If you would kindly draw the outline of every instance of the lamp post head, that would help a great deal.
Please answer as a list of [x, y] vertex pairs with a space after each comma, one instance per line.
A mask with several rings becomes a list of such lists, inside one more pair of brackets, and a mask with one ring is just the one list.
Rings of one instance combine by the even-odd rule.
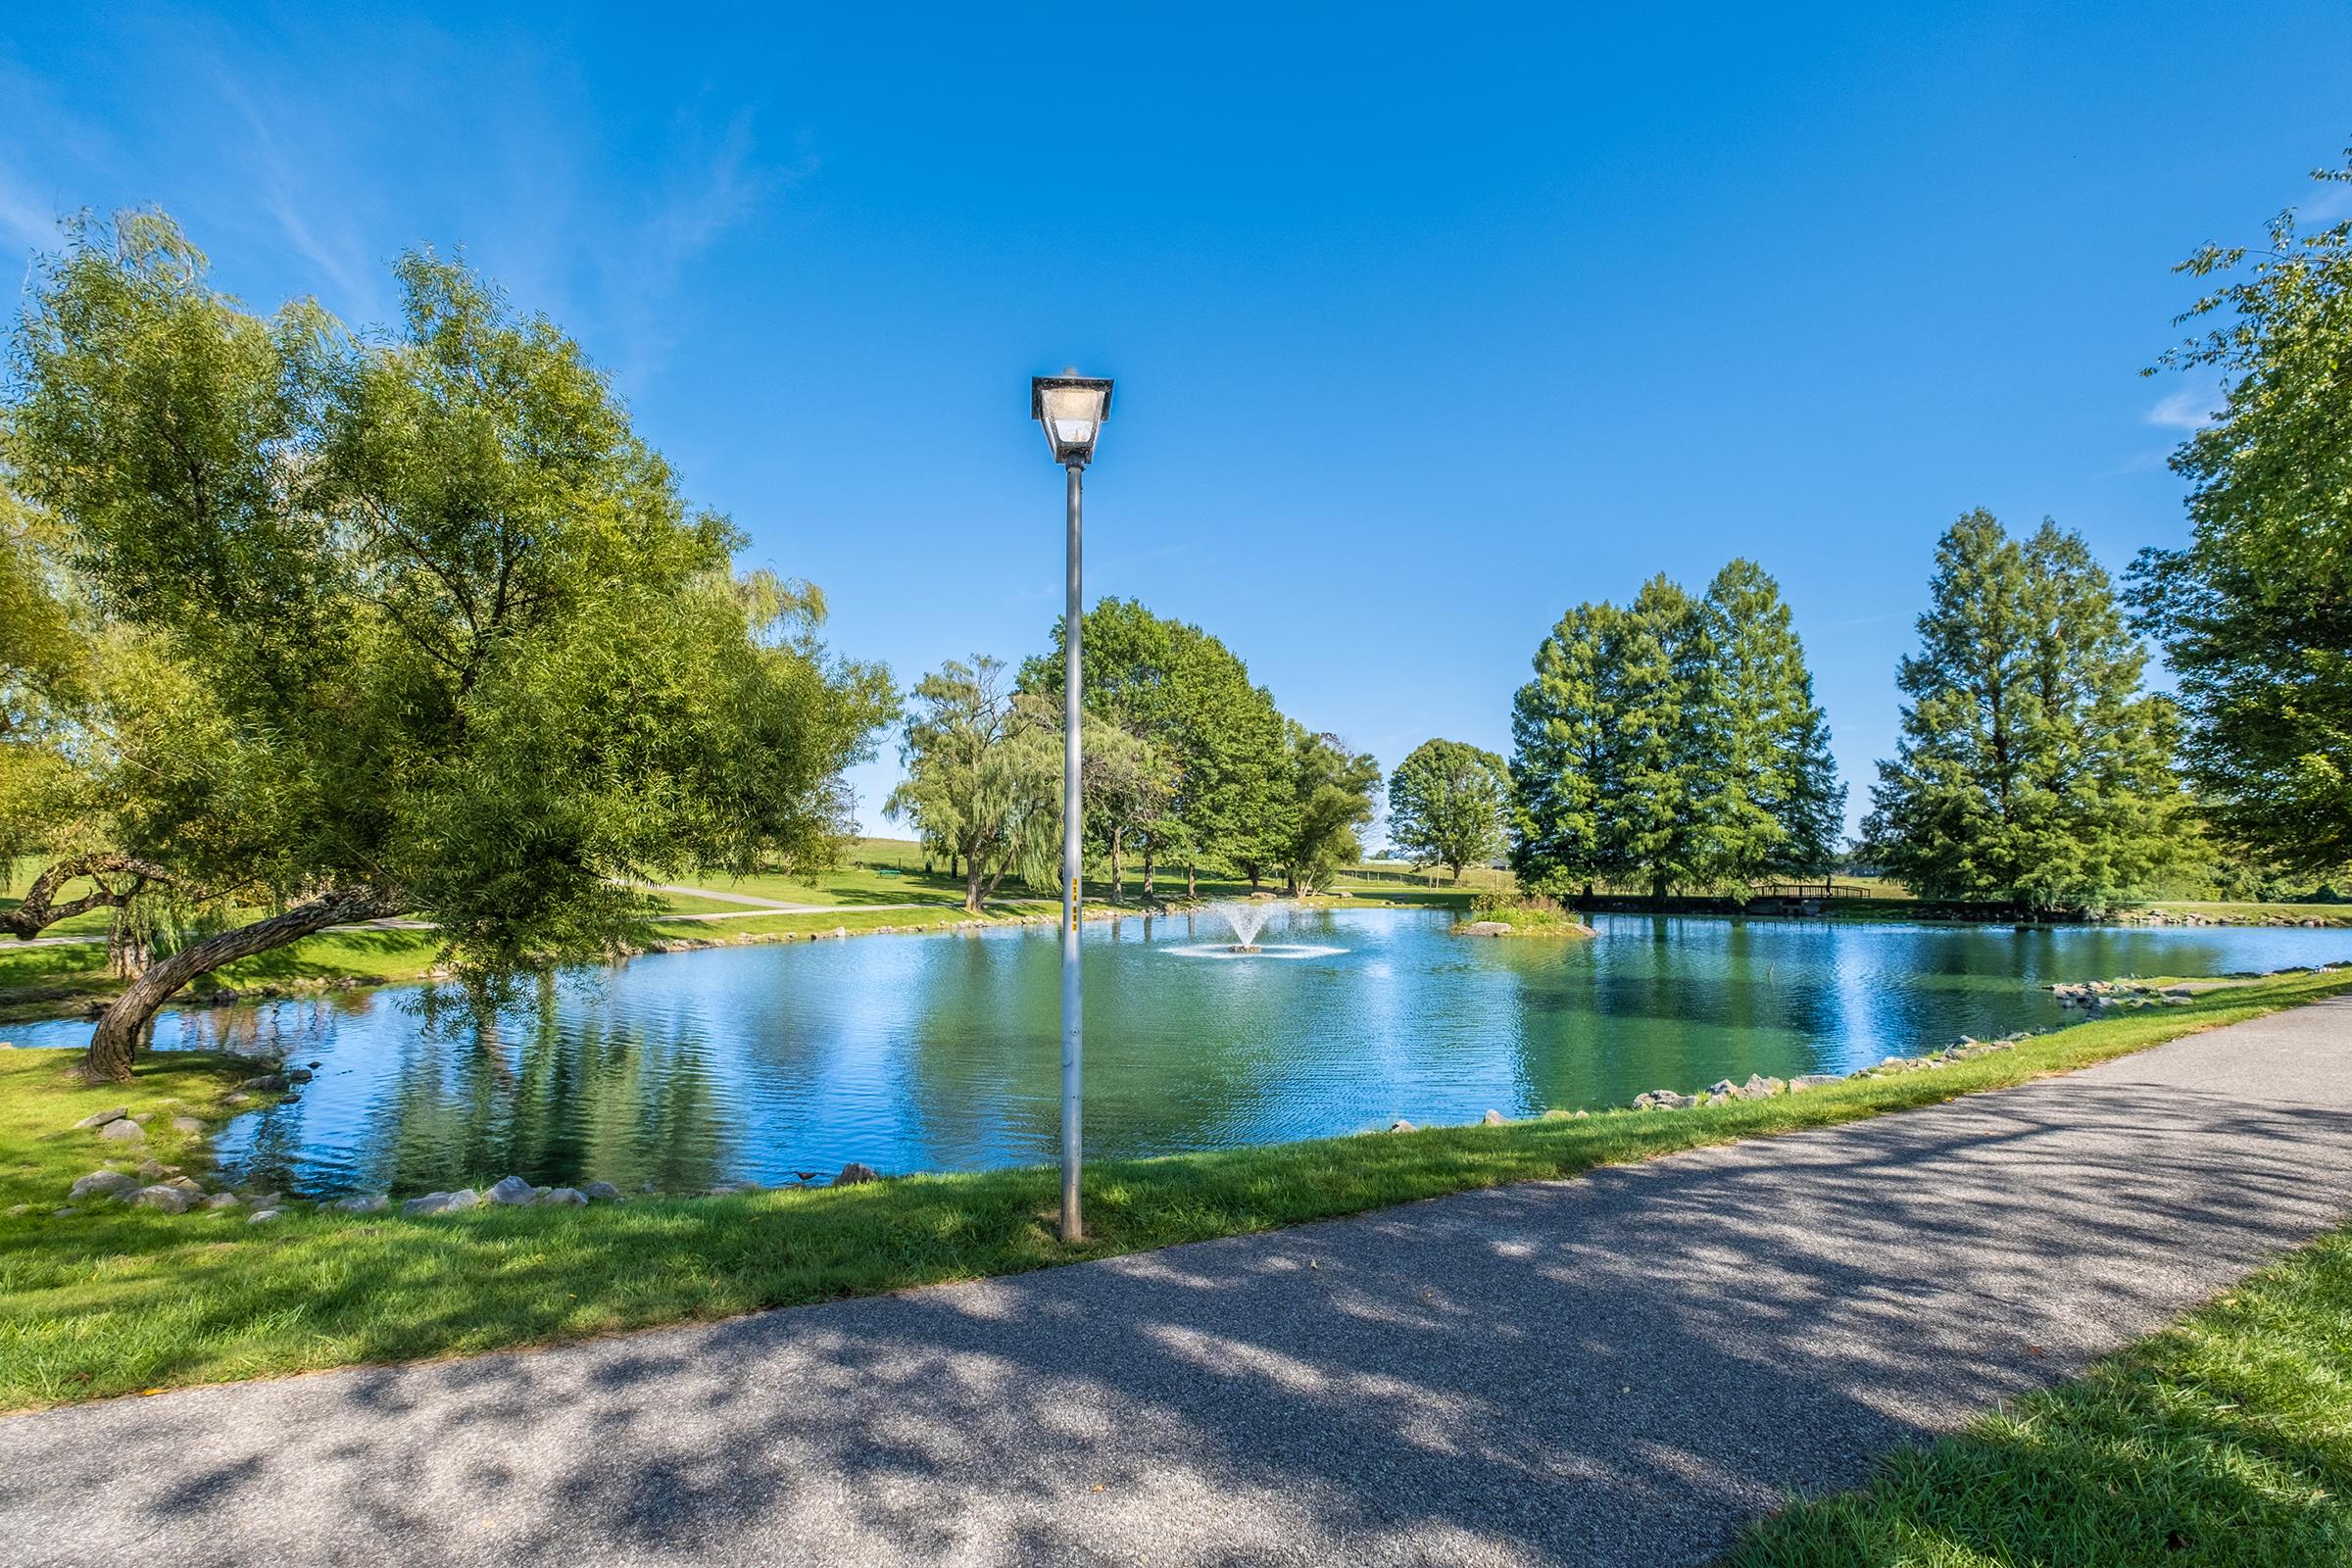
[[1078, 376], [1073, 369], [1056, 376], [1035, 377], [1032, 381], [1032, 417], [1042, 423], [1057, 464], [1081, 467], [1091, 462], [1102, 424], [1109, 409], [1113, 382], [1109, 379]]

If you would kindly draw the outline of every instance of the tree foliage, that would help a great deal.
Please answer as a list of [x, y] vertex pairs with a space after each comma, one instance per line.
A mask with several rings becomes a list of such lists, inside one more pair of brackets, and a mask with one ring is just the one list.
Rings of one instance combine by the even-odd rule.
[[[2192, 537], [2185, 549], [2145, 551], [2131, 575], [2142, 626], [2163, 638], [2184, 717], [2183, 768], [2214, 825], [2246, 854], [2303, 873], [2330, 873], [2352, 862], [2352, 220], [2301, 234], [2288, 214], [2272, 223], [2267, 249], [2205, 247], [2181, 266], [2189, 275], [2218, 281], [2183, 317], [2210, 329], [2165, 358], [2175, 368], [2221, 371], [2227, 379], [2221, 416], [2182, 444], [2171, 466], [2188, 481]], [[2352, 179], [2349, 168], [2318, 173], [2325, 180]]]
[[78, 812], [84, 780], [68, 748], [76, 715], [86, 702], [93, 673], [88, 666], [88, 645], [62, 585], [63, 573], [53, 530], [30, 509], [0, 492], [0, 880], [14, 858], [37, 849], [50, 849]]
[[1763, 875], [1819, 873], [1831, 858], [1844, 804], [1801, 648], [1775, 582], [1749, 562], [1735, 560], [1697, 600], [1662, 575], [1644, 584], [1631, 607], [1588, 603], [1569, 612], [1538, 649], [1533, 677], [1514, 700], [1512, 863], [1529, 886], [1551, 892], [1607, 882], [1641, 882], [1658, 897], [1684, 885], [1743, 885]]
[[1010, 691], [1000, 660], [977, 655], [969, 663], [952, 661], [915, 685], [900, 753], [907, 774], [886, 803], [889, 814], [912, 822], [927, 844], [963, 863], [966, 909], [977, 914], [1008, 874], [1040, 887], [1055, 877], [1061, 835], [1062, 750], [1056, 722], [1043, 700]]
[[1323, 886], [1336, 869], [1360, 859], [1363, 852], [1357, 831], [1376, 815], [1382, 779], [1377, 761], [1370, 754], [1351, 753], [1337, 735], [1309, 731], [1294, 721], [1286, 722], [1288, 760], [1287, 798], [1280, 809], [1279, 865], [1290, 893], [1307, 892]]
[[1826, 714], [1814, 700], [1812, 680], [1790, 612], [1773, 577], [1743, 558], [1728, 564], [1711, 582], [1702, 601], [1704, 666], [1699, 682], [1699, 816], [1705, 824], [1707, 872], [1718, 881], [1740, 884], [1777, 876], [1825, 876], [1834, 860], [1844, 822], [1845, 791], [1830, 753]]
[[1457, 883], [1464, 866], [1489, 861], [1504, 852], [1510, 811], [1510, 779], [1504, 760], [1494, 754], [1461, 742], [1434, 738], [1418, 747], [1393, 771], [1388, 782], [1388, 840], [1418, 863], [1446, 865]]
[[2179, 799], [2169, 768], [2170, 710], [2138, 690], [2146, 657], [2120, 617], [2109, 578], [2079, 538], [2047, 521], [2026, 541], [2013, 540], [1989, 513], [1962, 515], [1938, 544], [1929, 611], [1918, 621], [1921, 649], [1902, 661], [1897, 681], [1905, 697], [1897, 758], [1882, 762], [1865, 839], [1881, 865], [1924, 897], [2004, 902], [2026, 909], [2103, 903], [2147, 886], [2169, 858]]
[[574, 343], [542, 318], [521, 318], [466, 268], [418, 253], [401, 259], [402, 325], [384, 342], [358, 340], [308, 302], [260, 318], [209, 286], [203, 256], [160, 214], [82, 223], [36, 273], [14, 350], [4, 427], [6, 465], [21, 495], [54, 518], [94, 612], [120, 630], [138, 681], [120, 680], [105, 724], [115, 847], [154, 860], [217, 910], [255, 904], [282, 912], [182, 949], [128, 988], [96, 1032], [92, 1067], [115, 1075], [162, 997], [216, 964], [357, 916], [413, 911], [438, 922], [463, 972], [487, 984], [517, 970], [611, 950], [649, 906], [626, 884], [687, 870], [827, 857], [847, 825], [841, 767], [865, 753], [892, 701], [883, 671], [830, 660], [816, 639], [823, 600], [808, 586], [731, 575], [736, 534], [721, 516], [687, 512], [669, 467], [635, 435], [619, 403]]
[[[1284, 809], [1288, 798], [1284, 721], [1269, 693], [1251, 682], [1246, 665], [1224, 643], [1197, 626], [1154, 614], [1136, 601], [1103, 600], [1083, 616], [1081, 644], [1081, 697], [1086, 710], [1131, 734], [1151, 748], [1155, 775], [1164, 781], [1157, 815], [1136, 821], [1128, 831], [1152, 863], [1180, 863], [1259, 875], [1282, 862], [1286, 848]], [[1055, 623], [1051, 652], [1026, 661], [1020, 672], [1020, 690], [1058, 699], [1063, 687], [1064, 628]]]
[[1612, 604], [1588, 602], [1567, 612], [1536, 650], [1533, 678], [1515, 694], [1512, 718], [1513, 752], [1509, 764], [1514, 786], [1511, 860], [1518, 878], [1529, 887], [1556, 892], [1608, 879], [1620, 871], [1613, 804], [1623, 795], [1611, 723], [1617, 707], [1625, 613]]

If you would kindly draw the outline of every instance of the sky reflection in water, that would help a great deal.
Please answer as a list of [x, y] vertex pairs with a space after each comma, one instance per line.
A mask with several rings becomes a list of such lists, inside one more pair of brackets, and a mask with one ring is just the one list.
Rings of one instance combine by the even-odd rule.
[[[1284, 910], [1262, 939], [1344, 950], [1294, 961], [1205, 960], [1169, 950], [1231, 938], [1219, 922], [1179, 917], [1091, 925], [1086, 932], [1088, 1149], [1098, 1158], [1283, 1141], [1373, 1128], [1400, 1115], [1426, 1125], [1622, 1102], [1654, 1086], [1689, 1090], [1726, 1076], [1847, 1070], [1883, 1056], [2060, 1020], [2047, 982], [2135, 974], [2208, 974], [2352, 958], [2352, 932], [2296, 928], [1985, 928], [1603, 917], [1593, 942], [1454, 938], [1433, 910]], [[318, 1196], [356, 1190], [409, 1193], [520, 1174], [541, 1184], [602, 1179], [679, 1192], [742, 1177], [775, 1184], [859, 1159], [893, 1173], [1047, 1162], [1058, 1147], [1058, 946], [1051, 926], [950, 936], [883, 936], [650, 956], [619, 967], [565, 975], [484, 1036], [468, 1020], [427, 1023], [410, 990], [165, 1014], [158, 1045], [273, 1051], [321, 1066], [298, 1102], [237, 1118], [215, 1144], [226, 1172]], [[21, 1045], [80, 1045], [85, 1023], [12, 1028]]]

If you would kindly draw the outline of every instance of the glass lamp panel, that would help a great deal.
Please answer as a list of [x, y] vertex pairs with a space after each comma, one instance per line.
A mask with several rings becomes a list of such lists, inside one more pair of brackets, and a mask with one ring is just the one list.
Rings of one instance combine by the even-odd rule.
[[1041, 392], [1044, 417], [1057, 450], [1090, 450], [1096, 439], [1107, 394], [1104, 388], [1078, 386], [1074, 387], [1050, 387]]

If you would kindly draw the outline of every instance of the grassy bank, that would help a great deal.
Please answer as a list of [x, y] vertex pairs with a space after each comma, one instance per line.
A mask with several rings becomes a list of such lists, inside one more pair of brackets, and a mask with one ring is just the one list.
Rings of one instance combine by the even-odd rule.
[[[111, 1206], [54, 1218], [71, 1180], [98, 1165], [100, 1147], [71, 1123], [106, 1105], [217, 1115], [219, 1095], [251, 1067], [173, 1054], [147, 1059], [130, 1089], [75, 1087], [65, 1052], [0, 1053], [0, 1207], [28, 1206], [0, 1216], [0, 1408], [327, 1366], [469, 1351], [997, 1274], [1290, 1224], [1506, 1182], [1562, 1175], [1717, 1142], [1859, 1119], [2081, 1065], [2352, 987], [2352, 972], [2285, 977], [2213, 994], [2190, 1004], [2096, 1020], [1941, 1070], [1861, 1079], [1805, 1094], [1675, 1112], [1633, 1112], [1348, 1138], [1094, 1166], [1087, 1177], [1093, 1240], [1065, 1249], [1052, 1235], [1056, 1174], [1041, 1168], [906, 1179], [860, 1187], [564, 1209], [493, 1209], [432, 1219], [295, 1213], [257, 1227], [233, 1210], [173, 1216]], [[187, 1152], [159, 1137], [166, 1163]]]
[[2144, 1564], [2318, 1566], [2352, 1561], [2352, 1228], [2346, 1228], [2251, 1276], [2177, 1327], [2102, 1361], [2082, 1378], [2017, 1401], [1952, 1440], [1889, 1455], [1869, 1489], [1797, 1506], [1755, 1530], [1728, 1559], [1731, 1568], [1963, 1568], [1999, 1564], [2063, 1564], [2070, 1568], [2144, 1568]]

